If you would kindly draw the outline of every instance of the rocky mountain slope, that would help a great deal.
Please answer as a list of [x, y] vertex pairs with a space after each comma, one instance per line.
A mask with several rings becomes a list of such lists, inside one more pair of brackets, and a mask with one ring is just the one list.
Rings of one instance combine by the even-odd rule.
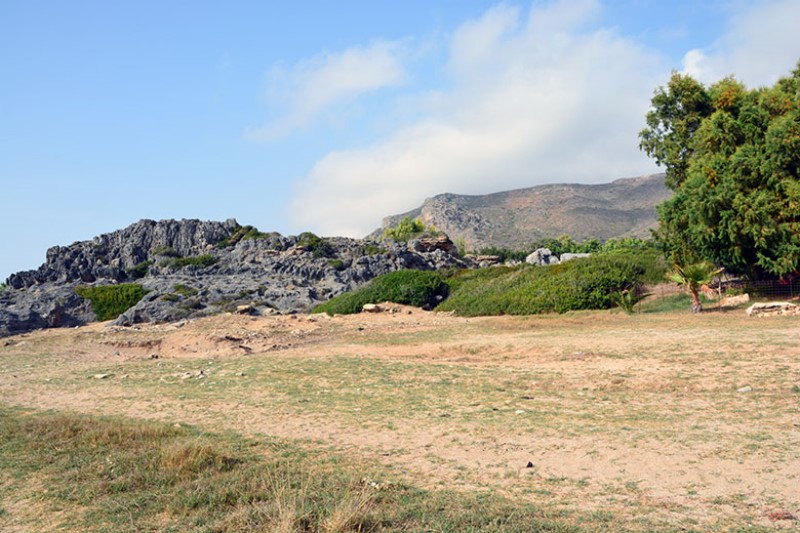
[[228, 311], [283, 313], [306, 311], [337, 294], [350, 290], [380, 274], [407, 268], [426, 270], [465, 265], [455, 256], [453, 244], [446, 240], [416, 240], [408, 243], [378, 242], [341, 238], [322, 239], [310, 233], [287, 237], [276, 233], [261, 233], [251, 227], [242, 227], [234, 220], [211, 222], [195, 220], [142, 220], [124, 229], [71, 245], [53, 247], [47, 251], [46, 262], [39, 269], [15, 274], [7, 278], [7, 288], [0, 293], [0, 336], [49, 327], [66, 327], [84, 324], [97, 319], [89, 301], [78, 295], [75, 289], [80, 286], [101, 286], [132, 282], [140, 283], [148, 292], [140, 301], [117, 319], [116, 324], [128, 325], [140, 322], [164, 322]]
[[545, 185], [480, 196], [444, 194], [427, 199], [420, 208], [405, 213], [385, 218], [381, 228], [394, 226], [405, 217], [417, 218], [445, 232], [454, 240], [463, 239], [468, 249], [475, 250], [491, 246], [521, 249], [540, 238], [568, 234], [578, 241], [595, 238], [602, 241], [617, 237], [649, 237], [649, 230], [657, 225], [655, 206], [671, 196], [671, 192], [664, 186], [664, 174], [657, 174], [634, 178], [620, 179], [611, 183], [598, 185], [566, 184]]

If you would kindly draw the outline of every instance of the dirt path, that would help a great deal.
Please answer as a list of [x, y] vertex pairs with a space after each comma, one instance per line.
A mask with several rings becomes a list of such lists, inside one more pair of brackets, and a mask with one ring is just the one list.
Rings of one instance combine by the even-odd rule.
[[229, 315], [174, 325], [121, 329], [100, 324], [73, 330], [51, 330], [0, 340], [0, 393], [8, 405], [130, 416], [282, 438], [314, 440], [342, 451], [375, 458], [422, 486], [499, 491], [556, 508], [586, 508], [680, 525], [752, 523], [776, 528], [797, 527], [796, 521], [773, 518], [800, 514], [800, 326], [795, 318], [749, 319], [741, 313], [711, 313], [697, 318], [679, 314], [629, 316], [611, 313], [580, 313], [561, 316], [467, 319], [397, 307], [396, 312], [345, 317], [306, 316], [253, 318]]

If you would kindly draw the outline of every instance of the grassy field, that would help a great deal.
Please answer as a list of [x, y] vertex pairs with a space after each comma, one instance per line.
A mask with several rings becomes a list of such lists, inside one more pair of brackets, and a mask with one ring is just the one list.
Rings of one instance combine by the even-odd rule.
[[749, 318], [740, 310], [691, 316], [683, 310], [663, 312], [652, 307], [632, 316], [617, 312], [580, 312], [532, 317], [461, 318], [400, 308], [394, 313], [329, 318], [324, 315], [258, 318], [225, 316], [176, 325], [122, 329], [97, 325], [75, 330], [52, 330], [6, 339], [0, 347], [0, 390], [3, 400], [0, 459], [0, 530], [313, 531], [764, 531], [797, 527], [800, 510], [800, 327], [795, 317]]

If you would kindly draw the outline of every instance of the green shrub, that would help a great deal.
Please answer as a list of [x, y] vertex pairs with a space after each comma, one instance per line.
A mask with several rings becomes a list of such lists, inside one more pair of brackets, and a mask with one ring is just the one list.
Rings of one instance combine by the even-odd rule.
[[132, 279], [139, 279], [147, 275], [150, 267], [153, 263], [153, 261], [148, 260], [139, 263], [132, 267], [126, 270], [126, 274]]
[[358, 250], [359, 255], [365, 256], [380, 255], [385, 253], [388, 251], [384, 248], [373, 244], [368, 244], [361, 246]]
[[311, 232], [303, 232], [298, 237], [298, 245], [306, 251], [312, 252], [312, 253], [315, 258], [334, 257], [336, 253], [335, 247], [327, 240], [318, 236]]
[[199, 268], [205, 268], [213, 265], [219, 262], [217, 258], [209, 254], [203, 254], [205, 255], [196, 256], [172, 258], [162, 261], [159, 265], [165, 268], [176, 269], [183, 268], [187, 266], [193, 266]]
[[434, 234], [438, 232], [433, 225], [426, 227], [424, 223], [419, 219], [413, 219], [410, 217], [405, 217], [395, 226], [384, 230], [383, 235], [383, 239], [392, 239], [398, 242], [404, 242], [426, 233]]
[[148, 291], [138, 284], [132, 283], [109, 285], [92, 287], [84, 286], [76, 287], [75, 291], [78, 295], [91, 301], [92, 308], [99, 321], [111, 320], [116, 318], [125, 311], [140, 301]]
[[402, 270], [379, 276], [364, 286], [354, 291], [340, 295], [314, 309], [315, 313], [325, 312], [331, 315], [336, 314], [350, 314], [360, 312], [364, 304], [371, 303], [378, 303], [386, 301], [419, 307], [434, 306], [443, 298], [447, 296], [448, 288], [440, 273], [433, 271]]
[[643, 239], [632, 237], [626, 237], [622, 238], [615, 238], [607, 240], [601, 247], [601, 251], [606, 253], [627, 252], [652, 252], [657, 251], [657, 247], [655, 243], [652, 239]]
[[522, 262], [526, 259], [530, 252], [513, 250], [507, 248], [491, 247], [485, 247], [476, 252], [477, 255], [482, 255], [497, 256], [502, 264], [510, 260]]
[[616, 291], [611, 293], [611, 301], [617, 306], [629, 314], [633, 313], [637, 304], [652, 294], [650, 293], [643, 293], [637, 290], [637, 286], [634, 286], [627, 289]]
[[180, 257], [180, 254], [172, 248], [164, 245], [159, 245], [154, 248], [151, 252], [153, 256], [174, 257]]
[[172, 293], [167, 293], [160, 296], [161, 300], [168, 302], [175, 302], [180, 300], [180, 296], [178, 294]]
[[343, 261], [339, 259], [333, 259], [328, 262], [330, 266], [336, 270], [340, 271], [345, 269], [345, 265]]
[[451, 295], [436, 310], [453, 311], [463, 316], [498, 315], [522, 315], [585, 309], [604, 309], [612, 306], [611, 293], [623, 290], [653, 275], [656, 268], [655, 261], [650, 257], [632, 254], [599, 254], [587, 258], [577, 259], [558, 265], [539, 267], [524, 265], [513, 267], [500, 267], [458, 272], [447, 280]]
[[180, 295], [188, 297], [196, 295], [198, 292], [198, 290], [190, 286], [182, 284], [175, 284], [173, 288], [176, 293]]
[[279, 235], [275, 232], [267, 233], [261, 232], [255, 227], [251, 225], [244, 226], [240, 226], [227, 237], [215, 245], [218, 248], [234, 247], [238, 242], [243, 240], [269, 238]]
[[0, 293], [4, 292], [8, 287], [7, 283], [3, 282], [1, 283], [0, 284]]

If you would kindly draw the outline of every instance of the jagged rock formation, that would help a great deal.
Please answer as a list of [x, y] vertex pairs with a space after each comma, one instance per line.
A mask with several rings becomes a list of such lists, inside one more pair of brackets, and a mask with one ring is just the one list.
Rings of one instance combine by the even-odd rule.
[[49, 249], [45, 263], [39, 269], [15, 274], [7, 280], [8, 288], [0, 294], [0, 337], [46, 327], [75, 326], [97, 319], [88, 302], [74, 292], [81, 285], [94, 286], [130, 282], [140, 283], [149, 293], [117, 319], [116, 324], [128, 325], [140, 322], [164, 322], [234, 310], [241, 305], [266, 313], [288, 313], [306, 311], [336, 295], [354, 288], [381, 274], [407, 268], [426, 270], [467, 265], [452, 253], [455, 248], [451, 242], [421, 240], [402, 243], [336, 238], [322, 239], [312, 234], [286, 237], [276, 233], [264, 234], [231, 220], [222, 222], [191, 220], [140, 221], [124, 229], [86, 241]]
[[538, 239], [568, 234], [578, 241], [596, 238], [602, 241], [617, 237], [650, 237], [650, 229], [657, 227], [656, 205], [669, 198], [672, 193], [665, 187], [663, 173], [649, 176], [616, 180], [612, 183], [596, 185], [566, 184], [546, 185], [480, 196], [444, 194], [427, 199], [420, 208], [384, 219], [380, 230], [395, 226], [405, 217], [420, 218], [426, 225], [431, 224], [455, 240], [462, 239], [469, 250], [479, 250], [490, 246], [523, 250]]

